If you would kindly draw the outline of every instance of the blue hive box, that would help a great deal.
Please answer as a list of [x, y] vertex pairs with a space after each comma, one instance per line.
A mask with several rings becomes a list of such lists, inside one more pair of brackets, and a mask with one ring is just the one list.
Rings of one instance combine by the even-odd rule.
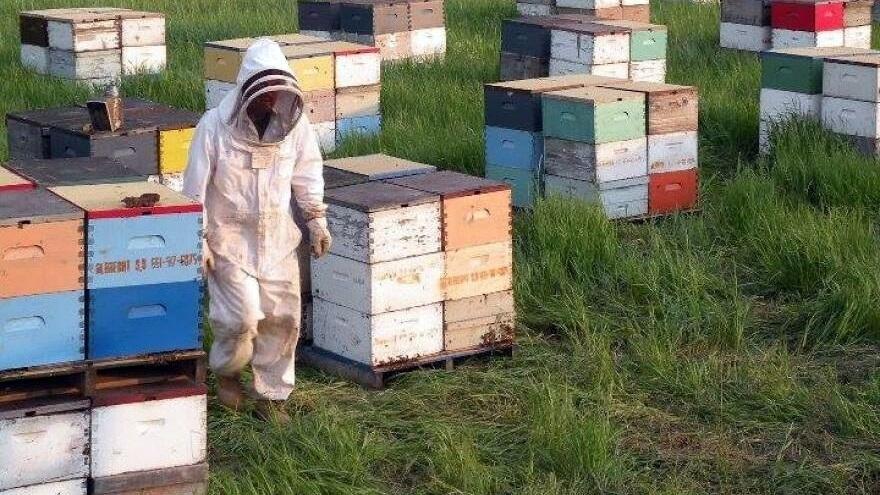
[[505, 128], [488, 126], [485, 129], [486, 162], [493, 165], [497, 166], [530, 170], [539, 170], [543, 155], [543, 134]]
[[76, 290], [64, 292], [0, 299], [0, 371], [62, 363], [85, 359], [84, 312], [84, 291]]

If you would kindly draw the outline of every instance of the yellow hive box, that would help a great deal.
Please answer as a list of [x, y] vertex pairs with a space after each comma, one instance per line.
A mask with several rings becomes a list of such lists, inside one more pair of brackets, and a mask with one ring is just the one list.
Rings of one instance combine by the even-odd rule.
[[159, 132], [159, 168], [161, 174], [166, 174], [183, 172], [187, 166], [189, 150], [194, 134], [196, 128], [183, 128], [185, 129], [167, 130]]
[[283, 47], [282, 51], [288, 60], [290, 67], [296, 77], [303, 92], [334, 89], [335, 85], [334, 55], [329, 43], [314, 43], [316, 44], [294, 45]]
[[[239, 38], [227, 40], [210, 42], [205, 43], [204, 56], [204, 67], [206, 79], [235, 83], [244, 54], [249, 47], [257, 38]], [[305, 44], [318, 44], [327, 42], [319, 38], [298, 34], [287, 34], [268, 37], [283, 47]]]

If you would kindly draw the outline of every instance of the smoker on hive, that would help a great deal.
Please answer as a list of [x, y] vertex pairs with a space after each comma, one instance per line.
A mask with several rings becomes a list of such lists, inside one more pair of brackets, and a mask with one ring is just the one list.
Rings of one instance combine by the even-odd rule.
[[241, 370], [250, 362], [254, 374], [253, 393], [258, 416], [283, 422], [289, 420], [281, 406], [294, 389], [294, 353], [300, 329], [300, 294], [297, 251], [302, 234], [294, 222], [293, 209], [298, 207], [307, 224], [312, 254], [318, 258], [328, 251], [331, 241], [325, 216], [323, 164], [317, 139], [303, 111], [302, 93], [278, 44], [264, 38], [253, 43], [244, 55], [235, 90], [230, 92], [218, 107], [207, 112], [200, 121], [192, 144], [184, 182], [184, 192], [202, 202], [205, 209], [205, 232], [204, 257], [210, 297], [209, 317], [215, 337], [208, 362], [218, 378], [218, 400], [234, 410], [241, 406], [244, 394], [240, 380]]

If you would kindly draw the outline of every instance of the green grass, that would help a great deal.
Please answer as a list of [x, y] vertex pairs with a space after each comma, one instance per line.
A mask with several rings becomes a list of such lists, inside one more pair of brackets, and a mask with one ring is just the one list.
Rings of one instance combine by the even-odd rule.
[[[877, 494], [880, 486], [880, 259], [878, 236], [880, 168], [810, 122], [795, 123], [776, 135], [776, 151], [765, 160], [756, 158], [759, 65], [756, 56], [717, 49], [718, 6], [660, 1], [653, 5], [653, 19], [670, 28], [669, 81], [699, 86], [703, 213], [635, 225], [608, 222], [594, 207], [550, 200], [516, 221], [516, 289], [522, 330], [521, 350], [514, 358], [471, 364], [455, 372], [425, 371], [404, 375], [387, 391], [375, 393], [305, 369], [289, 406], [296, 423], [285, 430], [212, 407], [209, 420], [212, 494], [453, 494], [568, 495], [594, 493], [637, 494]], [[482, 83], [496, 79], [500, 20], [515, 13], [512, 0], [448, 0], [450, 48], [446, 61], [423, 65], [401, 64], [386, 67], [383, 76], [384, 134], [378, 139], [347, 143], [339, 155], [378, 150], [456, 170], [482, 173]], [[163, 10], [169, 15], [170, 72], [125, 82], [123, 92], [193, 109], [201, 109], [201, 41], [296, 30], [295, 2], [246, 0], [148, 1], [107, 0], [104, 4]], [[11, 41], [0, 46], [0, 111], [73, 103], [90, 94], [87, 89], [21, 71], [17, 63], [17, 44]], [[92, 5], [96, 2], [6, 0], [0, 7], [3, 40], [15, 40], [16, 11], [53, 5]]]

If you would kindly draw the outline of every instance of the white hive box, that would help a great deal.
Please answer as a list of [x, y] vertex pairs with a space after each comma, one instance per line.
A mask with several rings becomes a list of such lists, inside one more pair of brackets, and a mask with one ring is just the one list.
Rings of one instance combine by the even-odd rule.
[[591, 24], [589, 28], [583, 25], [576, 25], [551, 30], [551, 58], [591, 65], [612, 64], [616, 63], [629, 62], [630, 56], [630, 33], [624, 28], [607, 25]]
[[376, 85], [381, 82], [381, 55], [378, 48], [346, 42], [336, 42], [327, 46], [335, 55], [335, 88], [341, 88]]
[[518, 2], [517, 5], [517, 10], [520, 15], [525, 16], [542, 16], [551, 15], [556, 13], [556, 8], [552, 0], [548, 0], [548, 3], [540, 3]]
[[[0, 451], [3, 461], [0, 465], [0, 491], [40, 484], [84, 478], [89, 475], [89, 415], [87, 401], [75, 401], [36, 408], [37, 416], [32, 409], [6, 410], [0, 413]], [[42, 493], [36, 488], [22, 489], [21, 493]]]
[[120, 14], [120, 19], [121, 45], [124, 47], [138, 47], [166, 45], [166, 24], [164, 15], [160, 13], [156, 13], [135, 11], [127, 11]]
[[20, 48], [20, 54], [21, 62], [24, 67], [35, 71], [44, 74], [48, 73], [49, 69], [49, 48], [34, 45], [22, 44]]
[[204, 462], [206, 458], [206, 435], [207, 399], [205, 385], [169, 386], [145, 393], [136, 388], [118, 392], [107, 393], [103, 396], [95, 398], [92, 413], [91, 476], [97, 478], [125, 473], [191, 465]]
[[696, 168], [698, 164], [698, 138], [696, 130], [663, 134], [648, 135], [648, 172], [653, 173], [663, 173]]
[[876, 139], [880, 136], [880, 103], [853, 100], [831, 97], [823, 97], [822, 104], [822, 120], [825, 126], [837, 133]]
[[867, 49], [871, 49], [871, 43], [872, 25], [866, 25], [864, 26], [844, 27], [844, 46], [849, 47], [854, 47]]
[[157, 73], [163, 71], [166, 66], [167, 53], [165, 45], [157, 45], [155, 46], [144, 46], [124, 47], [121, 49], [122, 63], [122, 69], [125, 74], [150, 73]]
[[80, 479], [40, 484], [6, 490], [0, 490], [0, 495], [87, 495], [87, 479]]
[[117, 49], [121, 47], [119, 22], [114, 14], [108, 13], [75, 12], [68, 14], [62, 14], [55, 17], [49, 17], [47, 25], [49, 44], [51, 48], [75, 52], [95, 51]]
[[874, 102], [880, 101], [880, 54], [860, 55], [827, 58], [823, 65], [823, 93], [826, 96]]
[[816, 32], [796, 31], [781, 29], [772, 29], [772, 44], [774, 49], [804, 47], [840, 47], [844, 46], [844, 29]]
[[633, 81], [650, 82], [663, 83], [666, 79], [666, 68], [667, 64], [665, 59], [656, 59], [658, 60], [635, 61], [630, 63], [629, 72], [629, 79]]
[[822, 94], [808, 94], [774, 89], [762, 88], [760, 95], [760, 120], [783, 120], [794, 115], [817, 118], [821, 116]]
[[438, 303], [378, 314], [370, 315], [326, 301], [320, 298], [314, 298], [314, 318], [313, 345], [319, 348], [370, 366], [377, 366], [398, 362], [441, 352], [443, 348], [443, 317], [442, 304]]
[[574, 179], [601, 182], [605, 182], [646, 175], [648, 171], [648, 147], [646, 137], [631, 140], [594, 144], [548, 138], [544, 139], [545, 151], [544, 165], [546, 174]]
[[410, 32], [410, 51], [412, 57], [423, 58], [443, 55], [446, 53], [447, 43], [447, 35], [445, 26], [432, 28], [414, 30]]
[[560, 76], [582, 74], [602, 76], [623, 79], [628, 79], [630, 71], [630, 64], [627, 62], [610, 64], [592, 65], [582, 63], [551, 58], [549, 64], [549, 76]]
[[116, 49], [84, 52], [80, 53], [63, 50], [49, 49], [49, 73], [54, 76], [70, 79], [85, 80], [91, 80], [97, 83], [107, 82], [118, 78], [122, 75], [121, 54], [121, 49]]
[[544, 180], [545, 188], [545, 193], [548, 197], [557, 196], [601, 204], [607, 216], [612, 219], [642, 216], [648, 213], [648, 176], [606, 183], [599, 185], [591, 182], [547, 175]]
[[772, 48], [772, 28], [769, 26], [762, 26], [739, 24], [723, 22], [720, 25], [720, 47], [758, 52]]

